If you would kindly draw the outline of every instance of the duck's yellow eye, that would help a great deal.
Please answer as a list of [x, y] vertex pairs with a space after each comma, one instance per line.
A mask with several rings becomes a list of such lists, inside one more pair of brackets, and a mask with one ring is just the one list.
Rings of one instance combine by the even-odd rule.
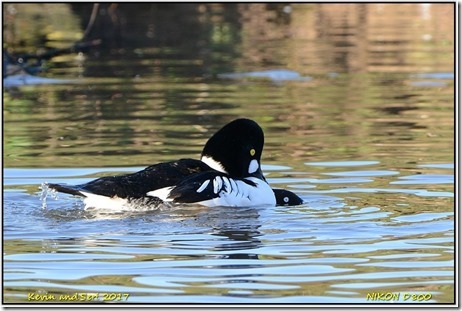
[[256, 152], [255, 149], [251, 149], [250, 151], [250, 155], [253, 156], [254, 156]]

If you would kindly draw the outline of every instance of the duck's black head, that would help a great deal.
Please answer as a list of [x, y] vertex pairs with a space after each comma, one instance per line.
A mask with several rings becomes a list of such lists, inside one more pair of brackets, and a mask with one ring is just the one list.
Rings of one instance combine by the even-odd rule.
[[207, 142], [202, 152], [201, 160], [213, 168], [226, 173], [235, 178], [242, 178], [252, 176], [265, 180], [262, 173], [260, 161], [264, 143], [264, 136], [263, 131], [259, 125], [254, 121], [249, 119], [236, 119], [226, 125], [213, 135]]
[[290, 191], [282, 189], [273, 189], [276, 199], [276, 205], [281, 206], [292, 206], [299, 205], [303, 204], [303, 200], [298, 196], [294, 193]]

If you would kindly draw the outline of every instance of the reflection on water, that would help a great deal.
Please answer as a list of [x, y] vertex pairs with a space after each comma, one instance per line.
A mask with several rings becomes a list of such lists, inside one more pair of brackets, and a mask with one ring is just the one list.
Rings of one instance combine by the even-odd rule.
[[[404, 302], [404, 293], [425, 294], [429, 302], [450, 303], [454, 301], [454, 156], [453, 152], [454, 106], [453, 4], [127, 4], [103, 4], [89, 39], [104, 39], [105, 45], [78, 55], [66, 54], [46, 62], [47, 69], [40, 77], [75, 80], [79, 83], [26, 86], [4, 90], [4, 294], [6, 302], [27, 302], [28, 293], [65, 294], [103, 292], [129, 293], [127, 302], [156, 303], [324, 303]], [[256, 119], [266, 132], [262, 168], [272, 186], [293, 190], [307, 202], [303, 206], [241, 209], [225, 208], [209, 209], [197, 206], [165, 207], [155, 211], [108, 213], [84, 211], [81, 200], [60, 194], [56, 200], [49, 196], [43, 210], [39, 187], [44, 182], [82, 183], [98, 177], [137, 171], [147, 165], [183, 157], [198, 158], [206, 139], [226, 122], [241, 116]], [[92, 4], [67, 4], [4, 4], [5, 43], [9, 53], [30, 53], [38, 47], [64, 48], [82, 37], [92, 9]], [[266, 73], [293, 73], [310, 79], [255, 79], [251, 76]], [[398, 301], [375, 301], [365, 298], [371, 293], [401, 293]], [[234, 76], [223, 80], [221, 74], [248, 73], [251, 77]]]
[[[299, 207], [251, 208], [207, 208], [191, 205], [166, 208], [150, 212], [113, 212], [84, 211], [80, 200], [61, 194], [57, 200], [48, 200], [46, 210], [39, 210], [40, 199], [36, 190], [31, 186], [32, 195], [25, 192], [22, 185], [34, 185], [39, 177], [70, 183], [76, 177], [84, 182], [94, 177], [72, 176], [77, 170], [69, 170], [70, 176], [65, 176], [66, 169], [44, 171], [6, 169], [6, 191], [5, 220], [9, 225], [5, 227], [6, 295], [13, 301], [25, 300], [25, 293], [15, 294], [14, 288], [21, 287], [58, 294], [75, 292], [112, 291], [130, 294], [129, 302], [232, 302], [261, 303], [366, 302], [367, 293], [388, 291], [432, 294], [429, 302], [451, 302], [453, 278], [453, 168], [449, 165], [425, 165], [420, 175], [425, 183], [416, 182], [395, 186], [402, 173], [375, 169], [381, 164], [377, 161], [336, 161], [332, 162], [306, 162], [308, 167], [319, 168], [318, 172], [293, 171], [290, 167], [264, 166], [271, 184], [288, 186], [307, 202]], [[367, 180], [353, 180], [355, 174], [368, 176]], [[91, 169], [83, 169], [87, 176], [94, 176]]]

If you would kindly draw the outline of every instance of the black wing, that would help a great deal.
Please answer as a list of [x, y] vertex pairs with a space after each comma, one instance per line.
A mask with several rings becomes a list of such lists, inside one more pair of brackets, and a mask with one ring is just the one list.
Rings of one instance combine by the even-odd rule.
[[192, 174], [213, 170], [202, 161], [191, 159], [182, 159], [177, 161], [161, 163], [150, 166], [143, 170], [135, 173], [125, 175], [104, 177], [92, 181], [88, 183], [74, 186], [57, 184], [48, 184], [49, 187], [57, 191], [77, 195], [84, 196], [80, 191], [88, 192], [109, 197], [117, 196], [121, 198], [139, 198], [146, 197], [147, 192], [166, 187], [173, 186]]

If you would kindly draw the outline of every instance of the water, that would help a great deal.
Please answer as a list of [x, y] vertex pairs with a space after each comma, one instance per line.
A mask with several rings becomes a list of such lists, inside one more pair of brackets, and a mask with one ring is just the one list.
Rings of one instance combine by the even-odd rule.
[[[452, 6], [443, 4], [373, 5], [260, 5], [184, 5], [141, 7], [135, 22], [126, 7], [126, 39], [108, 51], [59, 56], [48, 63], [46, 78], [72, 80], [73, 83], [30, 85], [4, 91], [4, 300], [9, 303], [32, 302], [49, 297], [48, 302], [209, 303], [454, 303], [454, 121], [453, 26], [449, 18]], [[151, 211], [104, 211], [84, 210], [82, 201], [65, 194], [49, 195], [44, 203], [40, 187], [43, 182], [79, 184], [103, 176], [133, 172], [153, 163], [187, 157], [198, 158], [204, 142], [219, 128], [232, 119], [243, 116], [254, 119], [263, 127], [266, 141], [262, 159], [264, 173], [272, 186], [295, 191], [306, 203], [296, 207], [236, 208], [206, 208], [194, 205], [166, 207]], [[44, 40], [48, 46], [66, 45], [82, 32], [78, 16], [80, 11], [65, 4], [49, 8], [59, 10], [64, 20], [41, 19], [43, 8], [37, 9], [35, 20], [20, 25], [38, 24], [24, 33], [23, 41], [33, 47], [44, 23], [51, 23], [46, 31], [62, 30], [59, 40]], [[36, 12], [33, 4], [15, 5], [8, 22]], [[219, 74], [246, 74], [223, 80]], [[174, 19], [175, 14], [182, 16], [188, 11], [187, 19]]]

